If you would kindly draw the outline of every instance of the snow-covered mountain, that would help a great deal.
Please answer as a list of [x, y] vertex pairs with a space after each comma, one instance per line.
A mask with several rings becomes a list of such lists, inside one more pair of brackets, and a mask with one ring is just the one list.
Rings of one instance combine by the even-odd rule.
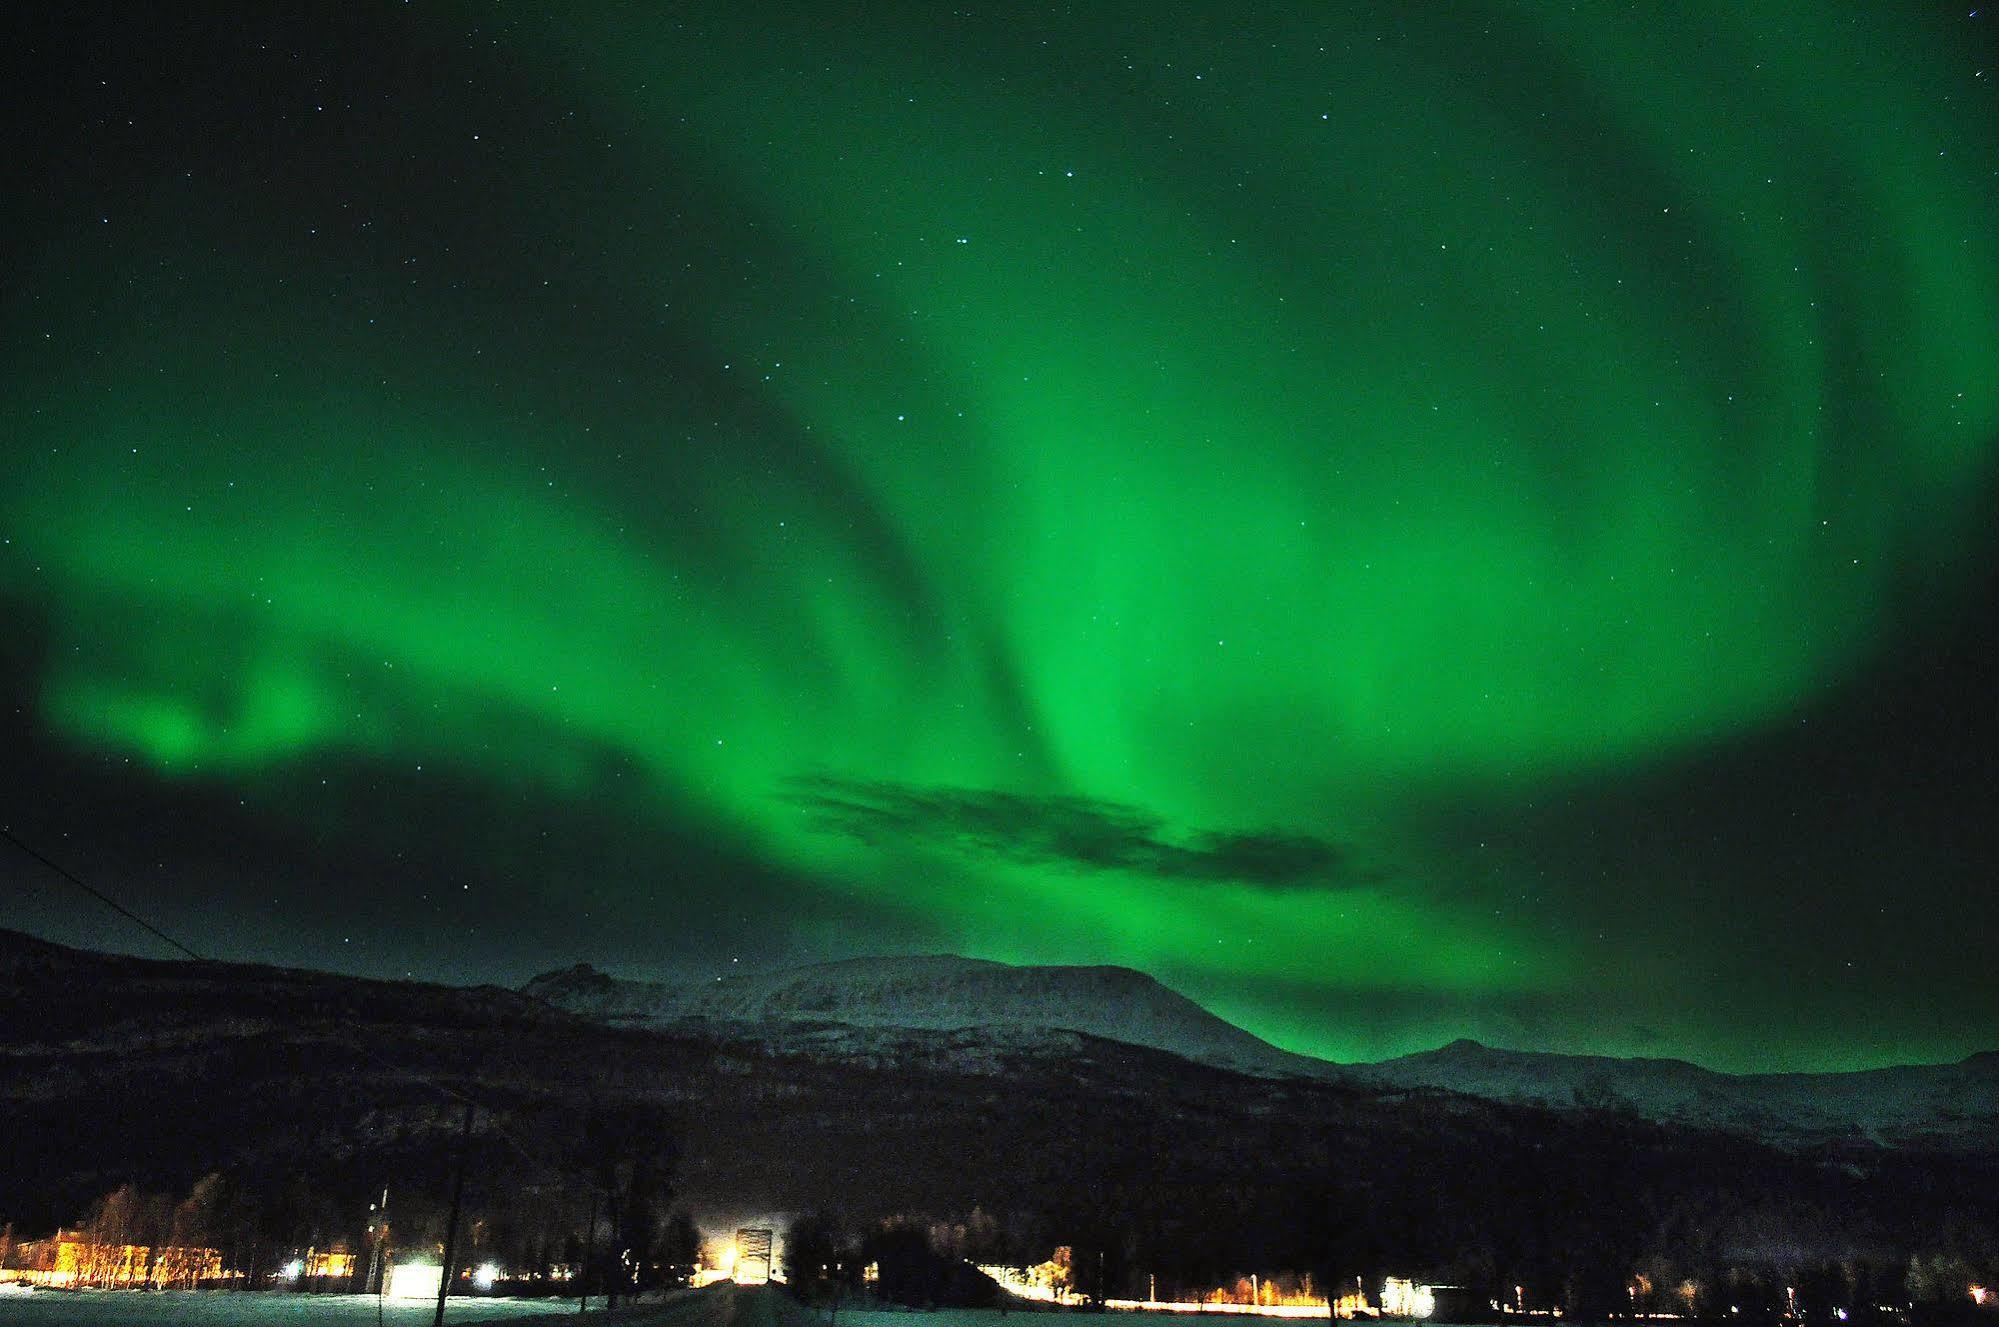
[[584, 965], [535, 977], [521, 992], [572, 1013], [616, 1023], [661, 1026], [697, 1019], [759, 1026], [832, 1025], [862, 1029], [989, 1030], [1017, 1043], [1038, 1033], [1072, 1032], [1166, 1051], [1200, 1063], [1270, 1077], [1324, 1075], [1327, 1063], [1281, 1050], [1209, 1012], [1143, 973], [1116, 966], [1018, 966], [946, 955], [849, 960], [679, 984], [620, 980]]
[[[910, 1213], [1025, 1212], [1040, 1228], [1170, 1230], [1196, 1212], [1200, 1249], [1235, 1266], [1270, 1257], [1280, 1239], [1328, 1202], [1437, 1248], [1505, 1249], [1523, 1228], [1561, 1247], [1637, 1247], [1666, 1228], [1704, 1242], [1662, 1252], [1676, 1261], [1736, 1237], [1761, 1250], [1775, 1228], [1798, 1257], [1829, 1260], [1861, 1247], [1896, 1262], [1993, 1219], [1992, 1151], [1847, 1149], [1837, 1160], [1708, 1131], [1651, 1126], [1621, 1113], [1504, 1106], [1469, 1096], [1311, 1077], [1259, 1077], [1210, 1067], [1175, 1053], [1041, 1025], [1062, 1021], [1226, 1055], [1255, 1049], [1136, 974], [1093, 969], [1025, 973], [952, 961], [851, 965], [714, 984], [725, 992], [628, 988], [589, 971], [558, 974], [538, 987], [614, 1015], [608, 1024], [521, 994], [212, 962], [165, 961], [68, 950], [0, 931], [0, 1166], [12, 1218], [40, 1230], [69, 1220], [127, 1175], [179, 1190], [218, 1170], [241, 1192], [281, 1194], [312, 1183], [330, 1210], [361, 1211], [388, 1174], [411, 1191], [440, 1193], [461, 1134], [463, 1093], [478, 1101], [476, 1163], [487, 1211], [517, 1189], [540, 1219], [558, 1157], [589, 1155], [592, 1122], [636, 1127], [675, 1145], [675, 1190], [695, 1213], [838, 1211], [858, 1225]], [[969, 1008], [978, 1025], [932, 1029], [822, 1021], [824, 1014], [960, 1022]], [[675, 1016], [656, 1030], [628, 1022], [660, 1007]], [[1030, 1022], [994, 1025], [995, 1000]], [[731, 1018], [677, 1017], [714, 1006]], [[1128, 1024], [1104, 1014], [1122, 997]]]
[[1621, 1110], [1658, 1121], [1735, 1131], [1793, 1145], [1842, 1142], [1999, 1147], [1999, 1051], [1972, 1056], [1955, 1064], [1905, 1066], [1850, 1073], [1727, 1074], [1671, 1059], [1629, 1059], [1502, 1050], [1462, 1040], [1436, 1050], [1368, 1064], [1342, 1065], [1284, 1051], [1227, 1022], [1141, 972], [1119, 967], [1020, 966], [946, 955], [859, 959], [685, 983], [622, 981], [586, 965], [535, 977], [522, 993], [576, 1015], [611, 1023], [658, 1027], [721, 1024], [826, 1057], [878, 1060], [896, 1055], [895, 1030], [962, 1033], [952, 1041], [965, 1065], [1000, 1062], [981, 1050], [1039, 1049], [1061, 1055], [1078, 1034], [1164, 1051], [1195, 1062], [1267, 1078], [1309, 1078], [1406, 1091], [1441, 1091], [1528, 1105]]
[[1571, 1105], [1623, 1109], [1654, 1119], [1736, 1130], [1778, 1140], [1819, 1141], [1848, 1137], [1866, 1141], [1946, 1140], [1999, 1134], [1999, 1052], [1983, 1052], [1951, 1064], [1898, 1066], [1858, 1072], [1726, 1074], [1678, 1059], [1602, 1057], [1503, 1050], [1463, 1039], [1435, 1050], [1352, 1068], [1381, 1084], [1445, 1089], [1491, 1099], [1564, 1107]]

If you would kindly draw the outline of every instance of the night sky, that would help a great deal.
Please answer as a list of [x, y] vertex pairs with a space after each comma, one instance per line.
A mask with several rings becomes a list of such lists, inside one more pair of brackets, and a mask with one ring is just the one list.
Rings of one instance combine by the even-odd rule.
[[[764, 5], [14, 6], [0, 24], [8, 75], [0, 326], [0, 821], [203, 952], [379, 975], [510, 982], [581, 958], [630, 975], [696, 974], [874, 952], [1136, 965], [1281, 1045], [1342, 1058], [1404, 1053], [1462, 1035], [1527, 1048], [1684, 1055], [1723, 1067], [1856, 1067], [1999, 1046], [1999, 711], [1990, 674], [1999, 643], [1999, 19], [1960, 5]], [[0, 923], [92, 947], [161, 950], [9, 849], [0, 862]]]

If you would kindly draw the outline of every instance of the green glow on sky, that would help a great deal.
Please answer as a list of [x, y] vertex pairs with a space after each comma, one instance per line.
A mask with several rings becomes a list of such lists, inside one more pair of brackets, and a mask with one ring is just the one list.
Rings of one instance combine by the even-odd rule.
[[[1440, 799], [1611, 777], [1776, 724], [1862, 667], [1907, 595], [1951, 596], [1999, 431], [1999, 190], [1983, 132], [1944, 97], [1973, 87], [1937, 32], [1889, 16], [1718, 5], [1674, 19], [1535, 5], [1448, 16], [1311, 6], [1253, 21], [980, 23], [943, 14], [779, 18], [746, 32], [725, 6], [507, 30], [498, 47], [606, 134], [607, 177], [587, 157], [509, 162], [481, 262], [519, 266], [518, 282], [401, 284], [390, 242], [353, 239], [337, 258], [294, 216], [228, 216], [226, 245], [165, 204], [97, 263], [56, 245], [8, 308], [17, 355], [0, 415], [22, 464], [0, 495], [0, 589], [52, 623], [38, 712], [71, 743], [244, 791], [333, 753], [596, 798], [611, 775], [825, 891], [911, 914], [960, 951], [1010, 960], [1128, 962], [1178, 982], [1299, 1050], [1358, 1056], [1384, 1044], [1237, 989], [1560, 999], [1616, 987], [1558, 918], [1495, 904], [1489, 882], [1454, 878], [1412, 825]], [[912, 820], [875, 836], [831, 830], [795, 793], [809, 779], [1100, 802], [1143, 812], [1169, 847], [1270, 830], [1338, 844], [1339, 865], [1305, 881], [1107, 867], [1067, 848], [1012, 853]], [[343, 298], [345, 262], [364, 263], [371, 299]], [[1674, 1049], [1722, 1047], [1696, 1015]]]

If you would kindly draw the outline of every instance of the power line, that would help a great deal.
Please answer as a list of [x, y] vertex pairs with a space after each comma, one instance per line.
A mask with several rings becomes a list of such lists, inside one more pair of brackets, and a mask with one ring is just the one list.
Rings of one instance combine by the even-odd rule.
[[[10, 829], [0, 825], [0, 837], [65, 881], [191, 960], [202, 963], [210, 961], [19, 837]], [[594, 1191], [602, 1188], [593, 1177], [552, 1163], [538, 1156], [500, 1121], [498, 1112], [487, 1106], [488, 1127], [528, 1164], [566, 1181], [581, 1179], [584, 1186]], [[487, 1105], [471, 1094], [430, 1077], [406, 1065], [396, 1064], [373, 1050], [362, 1037], [353, 1043], [353, 1048], [379, 1066], [399, 1074], [455, 1102], [468, 1106]]]
[[0, 825], [0, 835], [22, 852], [58, 876], [188, 958], [198, 962], [207, 961], [202, 956], [100, 890], [90, 885], [72, 872], [23, 840], [8, 828]]

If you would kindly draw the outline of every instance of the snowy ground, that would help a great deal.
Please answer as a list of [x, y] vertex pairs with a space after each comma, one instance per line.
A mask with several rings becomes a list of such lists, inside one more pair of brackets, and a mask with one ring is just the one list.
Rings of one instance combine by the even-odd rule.
[[[837, 1327], [1076, 1327], [1087, 1322], [1095, 1327], [1323, 1327], [1324, 1319], [1283, 1320], [1218, 1310], [1187, 1313], [1116, 1311], [1103, 1316], [1019, 1309], [1004, 1315], [993, 1309], [943, 1309], [932, 1311], [881, 1309], [865, 1310], [842, 1308], [837, 1315]], [[818, 1327], [826, 1327], [825, 1310], [817, 1310]], [[1452, 1327], [1440, 1321], [1422, 1327]], [[1364, 1322], [1351, 1322], [1348, 1327], [1365, 1327]]]
[[[840, 1308], [836, 1320], [839, 1327], [1001, 1327], [1002, 1322], [1007, 1327], [1070, 1327], [1077, 1320], [1065, 1314], [1013, 1312], [1003, 1316], [993, 1309], [942, 1309], [930, 1311], [916, 1311], [889, 1309], [870, 1309], [864, 1310]], [[1099, 1318], [1095, 1321], [1105, 1327], [1117, 1327], [1108, 1318]], [[822, 1309], [818, 1315], [820, 1323], [825, 1323], [825, 1314]]]
[[[31, 1295], [0, 1295], [0, 1327], [264, 1327], [375, 1327], [377, 1302], [373, 1297], [210, 1293], [38, 1292]], [[774, 1289], [743, 1291], [726, 1284], [702, 1291], [680, 1292], [666, 1301], [621, 1310], [615, 1319], [591, 1315], [603, 1327], [828, 1327], [825, 1310], [809, 1311]], [[1078, 1316], [1054, 1313], [984, 1310], [919, 1311], [841, 1308], [836, 1327], [1061, 1327], [1081, 1321]], [[521, 1327], [562, 1327], [577, 1320], [575, 1302], [475, 1298], [450, 1301], [448, 1322], [466, 1327], [484, 1322]], [[1174, 1314], [1117, 1313], [1090, 1320], [1108, 1327], [1141, 1319], [1155, 1327], [1271, 1327], [1271, 1319], [1230, 1313]], [[429, 1327], [435, 1307], [432, 1303], [392, 1300], [384, 1302], [384, 1327]]]
[[[927, 1312], [885, 1309], [861, 1310], [842, 1308], [837, 1315], [837, 1327], [1071, 1327], [1086, 1321], [1100, 1327], [1137, 1327], [1141, 1322], [1150, 1327], [1285, 1327], [1271, 1318], [1217, 1311], [1196, 1314], [1117, 1312], [1099, 1316], [1043, 1311], [1013, 1311], [1004, 1315], [993, 1309], [941, 1309]], [[820, 1310], [819, 1319], [823, 1326], [826, 1314]]]
[[[0, 1294], [0, 1327], [338, 1327], [376, 1327], [377, 1300], [371, 1296], [209, 1292], [131, 1292], [101, 1291], [74, 1293], [39, 1291], [29, 1294]], [[560, 1306], [547, 1300], [470, 1298], [448, 1301], [447, 1323], [458, 1324], [505, 1320], [546, 1313]], [[434, 1316], [435, 1302], [384, 1300], [382, 1322], [388, 1327], [428, 1327]]]

